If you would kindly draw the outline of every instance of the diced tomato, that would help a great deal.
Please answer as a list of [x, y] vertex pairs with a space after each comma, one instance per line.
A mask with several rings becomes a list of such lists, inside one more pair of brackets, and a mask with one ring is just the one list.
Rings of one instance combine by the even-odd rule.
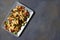
[[24, 7], [22, 6], [17, 6], [17, 9], [20, 10], [24, 9]]
[[29, 13], [27, 12], [23, 14], [25, 15], [23, 16], [29, 16]]

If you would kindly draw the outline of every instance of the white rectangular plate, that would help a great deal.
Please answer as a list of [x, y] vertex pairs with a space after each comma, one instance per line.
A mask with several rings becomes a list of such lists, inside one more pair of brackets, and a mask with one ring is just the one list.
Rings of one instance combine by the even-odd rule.
[[[19, 37], [26, 26], [33, 14], [33, 11], [24, 5], [18, 2], [15, 2], [11, 9], [10, 10], [6, 17], [10, 16], [9, 15], [10, 11], [18, 5], [20, 6], [24, 6], [27, 11], [28, 9], [28, 11], [30, 15], [26, 22], [28, 22], [23, 26], [21, 28], [21, 29], [17, 34], [17, 35], [14, 34], [6, 30], [6, 31], [17, 37]], [[4, 30], [5, 30], [4, 27], [4, 23], [3, 21], [3, 24], [2, 25]], [[5, 18], [5, 20], [4, 21], [5, 21], [7, 18]]]

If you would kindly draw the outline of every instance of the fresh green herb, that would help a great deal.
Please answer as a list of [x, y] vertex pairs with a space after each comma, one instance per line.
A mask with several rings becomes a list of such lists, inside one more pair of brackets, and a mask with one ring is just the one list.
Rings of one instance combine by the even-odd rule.
[[13, 32], [13, 34], [17, 34], [17, 32]]

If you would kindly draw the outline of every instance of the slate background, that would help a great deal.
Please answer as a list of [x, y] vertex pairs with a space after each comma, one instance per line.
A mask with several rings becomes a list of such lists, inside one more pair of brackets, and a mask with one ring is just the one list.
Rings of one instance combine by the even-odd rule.
[[[0, 40], [60, 40], [60, 0], [0, 0]], [[26, 5], [35, 11], [35, 14], [27, 26], [25, 30], [21, 36], [17, 38], [18, 37], [13, 36], [7, 32], [5, 31], [1, 28], [1, 24], [6, 16], [8, 12], [12, 6], [15, 1], [18, 1]]]

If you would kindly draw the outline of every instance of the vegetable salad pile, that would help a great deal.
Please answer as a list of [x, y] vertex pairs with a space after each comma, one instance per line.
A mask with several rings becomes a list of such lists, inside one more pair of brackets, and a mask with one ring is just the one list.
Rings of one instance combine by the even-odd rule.
[[28, 19], [30, 14], [29, 14], [28, 10], [26, 10], [24, 6], [16, 6], [15, 8], [11, 10], [10, 14], [7, 19], [4, 23], [4, 26], [6, 30], [9, 30], [7, 31], [14, 33], [12, 34], [17, 34], [20, 29], [21, 31], [21, 27], [25, 25], [27, 20]]

